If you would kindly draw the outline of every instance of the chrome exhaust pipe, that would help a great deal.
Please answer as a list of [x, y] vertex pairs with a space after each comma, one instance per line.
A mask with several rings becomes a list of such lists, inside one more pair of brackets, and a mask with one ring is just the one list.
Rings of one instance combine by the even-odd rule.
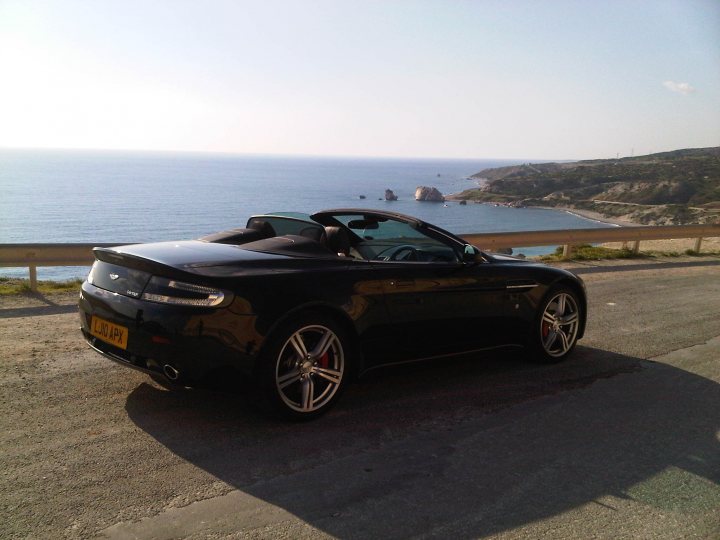
[[169, 364], [165, 364], [163, 367], [163, 372], [168, 379], [172, 381], [176, 381], [179, 379], [180, 373], [175, 367]]

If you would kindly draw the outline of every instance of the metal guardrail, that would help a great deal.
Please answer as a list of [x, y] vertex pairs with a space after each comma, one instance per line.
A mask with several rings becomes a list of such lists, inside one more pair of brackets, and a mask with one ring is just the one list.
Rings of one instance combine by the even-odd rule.
[[[573, 245], [619, 241], [624, 242], [633, 242], [633, 251], [637, 254], [641, 240], [688, 238], [695, 238], [695, 251], [700, 252], [703, 237], [720, 237], [720, 224], [709, 225], [661, 226], [645, 227], [641, 226], [606, 228], [510, 232], [498, 233], [471, 233], [458, 235], [463, 239], [481, 249], [491, 251], [503, 248], [555, 245], [564, 245], [563, 254], [564, 258], [570, 258]], [[111, 247], [119, 244], [115, 243], [90, 244], [84, 243], [70, 243], [66, 244], [0, 244], [0, 267], [29, 267], [30, 285], [32, 291], [37, 290], [37, 266], [90, 266], [94, 259], [92, 252], [92, 247]]]
[[91, 266], [94, 260], [92, 252], [93, 247], [110, 247], [120, 245], [116, 243], [98, 243], [94, 244], [80, 243], [33, 243], [29, 244], [0, 244], [0, 267], [29, 267], [30, 287], [32, 291], [37, 291], [37, 267], [44, 266]]
[[509, 232], [501, 233], [479, 233], [459, 234], [460, 237], [479, 248], [491, 251], [494, 249], [521, 246], [525, 247], [551, 245], [564, 245], [563, 254], [564, 258], [569, 258], [573, 245], [589, 243], [618, 242], [633, 242], [633, 252], [638, 253], [641, 240], [677, 239], [682, 238], [692, 238], [696, 239], [694, 251], [700, 252], [703, 237], [720, 237], [720, 224], [703, 225], [657, 226], [636, 226], [605, 228]]

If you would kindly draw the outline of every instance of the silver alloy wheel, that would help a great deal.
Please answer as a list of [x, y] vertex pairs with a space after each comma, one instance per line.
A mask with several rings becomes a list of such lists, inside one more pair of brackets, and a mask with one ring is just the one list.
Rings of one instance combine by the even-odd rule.
[[560, 292], [551, 298], [546, 304], [540, 324], [540, 332], [541, 340], [544, 350], [549, 356], [557, 358], [567, 354], [575, 343], [579, 327], [579, 310], [575, 298], [567, 292]]
[[314, 412], [327, 405], [337, 392], [343, 380], [345, 365], [342, 343], [336, 334], [330, 329], [321, 325], [310, 325], [302, 328], [293, 333], [284, 344], [277, 359], [275, 373], [275, 383], [280, 397], [289, 408], [297, 412], [306, 413]]

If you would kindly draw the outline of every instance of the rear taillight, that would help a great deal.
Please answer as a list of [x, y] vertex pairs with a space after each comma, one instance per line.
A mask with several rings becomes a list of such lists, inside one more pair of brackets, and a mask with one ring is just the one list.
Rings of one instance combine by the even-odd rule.
[[142, 299], [148, 301], [167, 304], [180, 305], [203, 307], [213, 307], [218, 306], [223, 303], [226, 299], [229, 300], [230, 293], [214, 288], [153, 276], [148, 283], [142, 295]]

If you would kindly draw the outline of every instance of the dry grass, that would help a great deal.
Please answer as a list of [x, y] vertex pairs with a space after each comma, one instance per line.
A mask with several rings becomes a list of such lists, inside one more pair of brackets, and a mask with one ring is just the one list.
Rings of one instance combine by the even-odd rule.
[[[64, 281], [38, 281], [38, 292], [43, 294], [65, 292], [79, 291], [83, 280], [81, 279], [75, 279]], [[30, 281], [26, 279], [0, 277], [0, 296], [30, 293]]]

